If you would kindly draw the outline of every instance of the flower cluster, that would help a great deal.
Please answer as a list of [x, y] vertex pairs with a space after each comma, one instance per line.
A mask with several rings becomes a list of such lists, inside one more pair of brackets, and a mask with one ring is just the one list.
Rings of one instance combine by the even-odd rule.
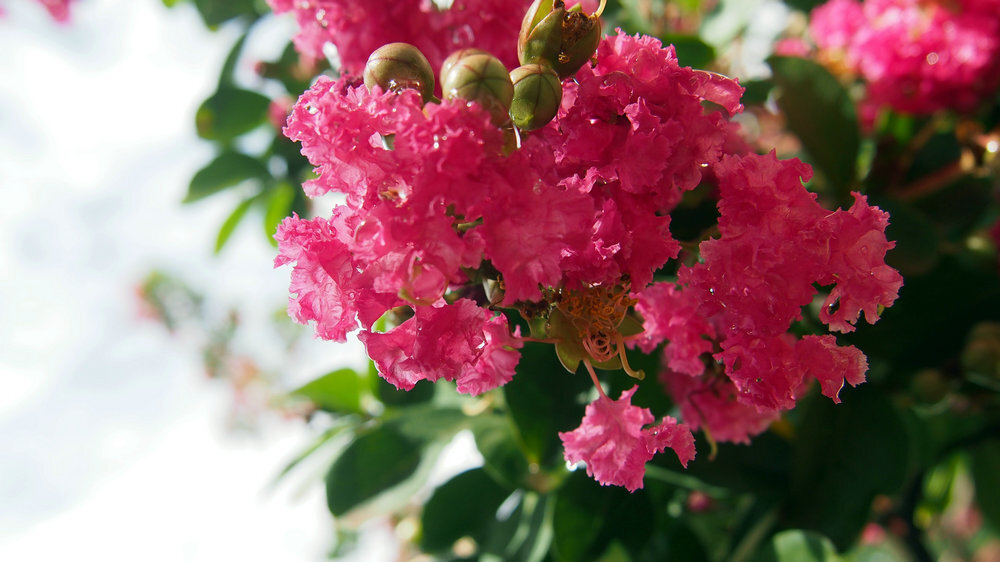
[[822, 58], [836, 67], [841, 67], [865, 79], [867, 91], [865, 113], [870, 114], [880, 106], [888, 106], [898, 111], [924, 115], [944, 108], [970, 112], [1000, 85], [1000, 0], [958, 0], [951, 2], [911, 0], [832, 0], [812, 11], [809, 28]]
[[309, 58], [322, 58], [324, 45], [331, 42], [336, 48], [343, 70], [359, 75], [370, 53], [388, 42], [407, 42], [418, 47], [436, 69], [446, 56], [456, 50], [473, 46], [495, 53], [509, 67], [516, 62], [515, 49], [519, 26], [530, 0], [454, 0], [448, 8], [440, 8], [430, 0], [398, 0], [391, 2], [360, 2], [344, 0], [267, 0], [276, 13], [293, 12], [300, 29], [294, 40], [297, 50]]
[[[841, 385], [863, 382], [867, 361], [858, 349], [838, 346], [833, 335], [795, 337], [787, 331], [823, 285], [831, 287], [820, 318], [836, 331], [850, 331], [862, 312], [870, 322], [895, 299], [902, 278], [884, 263], [887, 216], [858, 195], [850, 210], [825, 211], [801, 184], [811, 174], [806, 164], [748, 153], [729, 117], [741, 110], [742, 88], [735, 80], [678, 65], [674, 49], [653, 38], [619, 33], [601, 39], [591, 62], [561, 83], [561, 103], [554, 119], [531, 133], [517, 131], [478, 104], [455, 98], [428, 104], [417, 90], [365, 87], [355, 77], [321, 78], [298, 100], [284, 130], [315, 167], [316, 177], [303, 186], [309, 196], [340, 192], [347, 197], [328, 217], [286, 219], [279, 228], [277, 266], [293, 263], [289, 312], [297, 321], [314, 324], [318, 337], [341, 342], [355, 329], [382, 377], [400, 389], [411, 389], [419, 380], [454, 380], [460, 393], [480, 394], [511, 381], [526, 340], [553, 344], [560, 361], [573, 373], [583, 364], [598, 393], [577, 430], [560, 434], [568, 462], [585, 462], [588, 473], [602, 483], [641, 488], [645, 462], [669, 447], [685, 466], [695, 455], [691, 426], [703, 427], [719, 440], [747, 440], [792, 406], [812, 379], [834, 400]], [[675, 283], [654, 283], [654, 274], [678, 256], [682, 247], [670, 232], [670, 215], [686, 192], [706, 182], [718, 185], [719, 235], [701, 242], [699, 264], [682, 267]], [[678, 404], [687, 426], [632, 404], [635, 386], [613, 399], [606, 395], [594, 369], [621, 370], [640, 380], [644, 374], [631, 369], [625, 351], [630, 345], [651, 352], [665, 342], [666, 371], [661, 379]], [[386, 313], [397, 324], [383, 333], [373, 327]], [[531, 334], [511, 327], [519, 313]]]

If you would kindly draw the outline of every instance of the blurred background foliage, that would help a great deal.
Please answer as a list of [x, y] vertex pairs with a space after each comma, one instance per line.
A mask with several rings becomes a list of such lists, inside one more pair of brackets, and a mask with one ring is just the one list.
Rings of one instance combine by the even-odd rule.
[[[148, 312], [171, 330], [201, 325], [193, 340], [204, 350], [206, 371], [245, 389], [251, 380], [260, 388], [258, 405], [305, 418], [316, 428], [316, 442], [289, 463], [279, 480], [295, 472], [323, 479], [338, 545], [331, 557], [351, 550], [359, 524], [373, 517], [389, 518], [398, 533], [401, 559], [422, 554], [453, 560], [1000, 560], [1000, 278], [993, 229], [1000, 216], [1000, 93], [979, 114], [916, 117], [884, 111], [871, 128], [858, 125], [856, 85], [814, 61], [770, 54], [775, 39], [802, 31], [814, 0], [609, 0], [604, 28], [653, 35], [676, 47], [681, 64], [738, 77], [747, 90], [741, 123], [755, 149], [806, 160], [817, 170], [809, 186], [829, 209], [849, 202], [850, 191], [859, 191], [892, 215], [887, 237], [897, 243], [887, 258], [906, 278], [898, 301], [875, 326], [864, 325], [842, 338], [866, 352], [870, 365], [867, 384], [843, 391], [839, 406], [815, 392], [749, 445], [720, 444], [714, 456], [708, 443], [698, 440], [698, 456], [685, 471], [672, 454], [658, 455], [648, 467], [645, 488], [632, 494], [618, 487], [604, 487], [564, 464], [558, 432], [576, 428], [593, 388], [586, 376], [567, 375], [547, 346], [527, 343], [515, 379], [502, 388], [478, 397], [459, 395], [449, 385], [420, 382], [412, 392], [398, 392], [373, 370], [335, 369], [293, 389], [278, 369], [264, 373], [250, 357], [236, 357], [226, 343], [240, 327], [238, 310], [217, 319], [204, 316], [197, 291], [165, 273], [153, 272], [139, 290]], [[317, 74], [337, 72], [328, 62], [304, 63], [289, 42], [276, 60], [248, 61], [242, 54], [262, 19], [274, 17], [264, 2], [253, 0], [163, 0], [166, 5], [198, 9], [207, 27], [232, 26], [242, 31], [221, 69], [216, 91], [202, 103], [193, 120], [199, 136], [215, 146], [216, 156], [192, 177], [184, 205], [234, 189], [242, 195], [210, 244], [220, 253], [240, 226], [255, 217], [266, 244], [285, 215], [311, 216], [311, 205], [299, 185], [312, 174], [309, 164], [279, 131], [293, 102]], [[446, 445], [458, 434], [472, 435], [483, 463], [433, 488], [426, 480]], [[678, 237], [715, 223], [715, 205], [705, 186], [689, 195], [672, 225]], [[655, 384], [643, 384], [634, 401], [661, 417], [673, 407]], [[306, 334], [278, 312], [277, 329], [287, 347]], [[634, 354], [632, 365], [656, 373], [658, 357]], [[783, 27], [769, 29], [758, 20], [763, 10], [779, 13]], [[819, 329], [818, 310], [807, 310], [803, 330]], [[275, 295], [275, 310], [281, 309], [284, 295]]]

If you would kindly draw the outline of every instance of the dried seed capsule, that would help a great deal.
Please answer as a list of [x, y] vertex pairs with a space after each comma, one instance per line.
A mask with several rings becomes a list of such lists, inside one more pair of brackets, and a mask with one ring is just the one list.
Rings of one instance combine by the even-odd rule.
[[510, 109], [510, 116], [513, 122], [518, 128], [528, 131], [537, 129], [548, 123], [557, 113], [561, 100], [562, 92], [560, 79], [554, 70], [547, 65], [535, 64], [527, 64], [513, 70], [510, 74], [514, 87], [514, 94]]
[[385, 90], [397, 91], [410, 88], [416, 89], [420, 92], [424, 102], [431, 101], [434, 91], [434, 74], [426, 57], [414, 46], [407, 43], [398, 42], [384, 45], [371, 54], [364, 69], [363, 76], [365, 85], [370, 89], [377, 84]]
[[494, 123], [499, 126], [508, 121], [508, 113], [513, 95], [513, 85], [506, 69], [500, 60], [489, 54], [473, 54], [459, 59], [442, 79], [442, 94], [445, 99], [461, 99], [477, 102], [490, 112]]

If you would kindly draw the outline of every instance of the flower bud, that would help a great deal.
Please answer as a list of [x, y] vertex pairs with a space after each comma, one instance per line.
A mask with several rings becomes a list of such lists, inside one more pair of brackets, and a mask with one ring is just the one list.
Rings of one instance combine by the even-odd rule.
[[424, 102], [431, 101], [434, 91], [434, 74], [426, 57], [414, 46], [406, 43], [398, 42], [384, 45], [371, 54], [364, 69], [363, 76], [365, 85], [370, 89], [377, 84], [385, 90], [398, 91], [410, 88], [416, 89], [420, 92]]
[[567, 11], [563, 0], [535, 0], [526, 13], [522, 23], [518, 41], [518, 56], [522, 65], [531, 63], [550, 64], [561, 79], [571, 76], [593, 56], [601, 37], [602, 27], [599, 17], [605, 5], [604, 0], [596, 13], [588, 15], [581, 12], [579, 4]]
[[450, 54], [443, 62], [438, 76], [442, 84], [446, 75], [455, 65], [460, 60], [468, 56], [479, 54], [489, 54], [488, 52], [481, 49], [471, 47], [467, 48], [461, 49]]
[[527, 64], [513, 70], [510, 75], [514, 88], [514, 94], [510, 109], [510, 116], [514, 124], [522, 130], [529, 131], [541, 128], [554, 118], [560, 106], [562, 93], [561, 82], [555, 71], [547, 65], [535, 64]]
[[453, 99], [457, 98], [477, 102], [490, 112], [494, 124], [501, 125], [508, 120], [508, 113], [513, 95], [513, 85], [506, 69], [500, 60], [489, 54], [474, 54], [460, 58], [442, 78], [443, 99]]

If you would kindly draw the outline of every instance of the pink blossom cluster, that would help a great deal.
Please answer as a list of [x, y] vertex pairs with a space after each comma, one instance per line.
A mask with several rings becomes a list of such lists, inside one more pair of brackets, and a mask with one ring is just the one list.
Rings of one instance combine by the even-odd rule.
[[307, 58], [323, 58], [323, 46], [329, 42], [337, 48], [342, 70], [360, 75], [369, 55], [384, 44], [395, 42], [405, 42], [417, 46], [436, 69], [450, 52], [469, 47], [476, 47], [493, 53], [506, 64], [516, 66], [516, 43], [521, 20], [530, 0], [454, 0], [448, 8], [440, 8], [431, 0], [360, 1], [354, 0], [267, 0], [276, 13], [293, 12], [300, 28], [294, 39], [297, 50]]
[[916, 114], [927, 114], [944, 108], [966, 112], [975, 110], [984, 98], [996, 92], [1000, 82], [1000, 0], [962, 0], [946, 1], [908, 0], [832, 0], [812, 11], [809, 29], [823, 57], [863, 78], [867, 87], [865, 113], [870, 114], [879, 107], [888, 106], [898, 111]]
[[[794, 337], [787, 330], [816, 295], [816, 285], [831, 287], [821, 317], [833, 330], [849, 331], [863, 311], [869, 322], [894, 300], [902, 279], [884, 263], [887, 216], [858, 197], [849, 211], [826, 212], [802, 184], [811, 172], [805, 164], [748, 153], [729, 117], [742, 109], [737, 81], [678, 65], [674, 49], [652, 38], [619, 33], [603, 38], [593, 60], [565, 82], [559, 115], [541, 130], [521, 135], [519, 148], [511, 148], [511, 131], [495, 127], [480, 106], [452, 100], [423, 106], [418, 92], [370, 90], [349, 76], [335, 81], [322, 76], [297, 102], [284, 130], [315, 167], [316, 177], [303, 186], [309, 196], [340, 192], [346, 199], [327, 217], [286, 219], [279, 228], [277, 266], [293, 263], [289, 312], [298, 322], [314, 324], [318, 337], [341, 342], [355, 329], [382, 376], [401, 390], [424, 380], [454, 380], [460, 393], [479, 394], [507, 383], [514, 375], [525, 340], [578, 348], [599, 393], [577, 429], [560, 434], [568, 462], [581, 462], [599, 483], [641, 488], [645, 462], [669, 447], [685, 466], [695, 455], [691, 426], [707, 428], [716, 439], [746, 440], [791, 406], [813, 378], [835, 400], [840, 386], [864, 380], [865, 357], [854, 347], [839, 347], [833, 335]], [[674, 395], [688, 426], [631, 403], [637, 386], [613, 400], [605, 394], [592, 369], [619, 361], [628, 373], [623, 345], [637, 345], [650, 353], [666, 340], [665, 387]], [[677, 283], [653, 283], [655, 273], [681, 253], [670, 231], [670, 214], [684, 194], [705, 182], [719, 184], [719, 236], [701, 242], [701, 264], [681, 268]], [[549, 332], [528, 339], [507, 318], [519, 312], [530, 325], [549, 324]], [[639, 314], [646, 330], [638, 335], [625, 335], [623, 316]], [[389, 312], [401, 321], [386, 332], [374, 330], [375, 322]], [[570, 318], [569, 326], [556, 329], [554, 317]]]
[[[69, 21], [70, 17], [70, 5], [76, 0], [37, 0], [49, 13], [53, 19], [61, 23], [65, 23]], [[2, 5], [0, 5], [0, 17], [6, 16], [6, 13]]]

